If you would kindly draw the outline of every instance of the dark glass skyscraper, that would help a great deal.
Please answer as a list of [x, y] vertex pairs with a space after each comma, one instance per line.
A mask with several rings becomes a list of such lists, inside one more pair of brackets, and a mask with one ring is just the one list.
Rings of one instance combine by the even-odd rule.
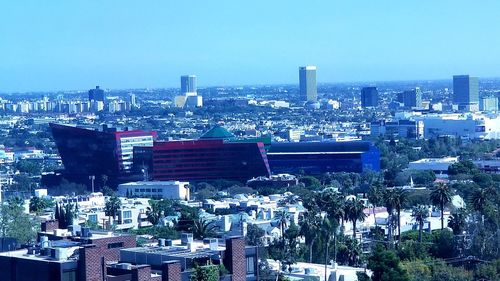
[[317, 94], [316, 71], [316, 66], [305, 66], [299, 68], [299, 78], [300, 96], [303, 101], [312, 102], [317, 102]]
[[378, 95], [378, 91], [376, 87], [363, 87], [361, 91], [361, 106], [365, 108], [366, 107], [377, 107], [378, 105], [379, 100]]
[[98, 86], [95, 87], [97, 88], [89, 90], [88, 93], [89, 97], [89, 101], [103, 101], [104, 103], [105, 94], [104, 96], [104, 91]]
[[453, 103], [458, 105], [459, 109], [464, 110], [470, 111], [478, 107], [479, 100], [478, 85], [478, 77], [471, 77], [468, 75], [457, 75], [453, 77]]
[[191, 93], [195, 93], [197, 92], [196, 77], [195, 75], [185, 75], [181, 76], [181, 94]]
[[[403, 92], [401, 96], [404, 104], [404, 107], [409, 109], [414, 108], [420, 108], [422, 105], [422, 93], [419, 87], [416, 87], [416, 88], [409, 90]], [[398, 101], [400, 98], [400, 96], [398, 96]]]

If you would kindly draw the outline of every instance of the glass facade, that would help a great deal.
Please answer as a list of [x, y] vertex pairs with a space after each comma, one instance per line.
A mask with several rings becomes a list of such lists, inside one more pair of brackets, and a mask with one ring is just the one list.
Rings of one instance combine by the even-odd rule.
[[270, 176], [270, 171], [265, 152], [264, 145], [260, 142], [238, 143], [225, 142], [222, 140], [195, 140], [191, 141], [154, 142], [153, 150], [153, 176], [154, 180], [181, 180], [185, 181], [212, 180], [222, 179], [244, 181], [257, 176]]
[[267, 155], [271, 170], [274, 174], [281, 173], [295, 173], [304, 172], [312, 174], [319, 174], [329, 172], [352, 172], [359, 173], [370, 170], [375, 171], [380, 171], [380, 152], [371, 142], [356, 141], [354, 142], [313, 142], [291, 143], [272, 143]]
[[100, 131], [56, 124], [49, 124], [56, 144], [64, 166], [64, 172], [73, 176], [78, 176], [87, 181], [89, 175], [95, 175], [97, 180], [101, 175], [105, 175], [111, 178], [116, 178], [131, 172], [134, 146], [152, 146], [153, 139], [157, 134], [153, 132], [135, 131], [124, 131], [120, 132], [112, 131]]

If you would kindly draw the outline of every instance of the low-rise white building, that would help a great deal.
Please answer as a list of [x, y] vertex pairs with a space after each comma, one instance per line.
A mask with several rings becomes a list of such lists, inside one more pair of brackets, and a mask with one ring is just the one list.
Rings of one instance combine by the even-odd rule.
[[190, 197], [189, 182], [173, 181], [141, 181], [137, 182], [131, 182], [118, 185], [118, 195], [125, 197], [144, 197], [170, 199], [176, 199], [189, 201]]
[[459, 162], [458, 157], [445, 157], [441, 158], [426, 158], [415, 161], [409, 163], [408, 168], [410, 170], [431, 170], [438, 174], [442, 173], [447, 174], [448, 168], [455, 163]]

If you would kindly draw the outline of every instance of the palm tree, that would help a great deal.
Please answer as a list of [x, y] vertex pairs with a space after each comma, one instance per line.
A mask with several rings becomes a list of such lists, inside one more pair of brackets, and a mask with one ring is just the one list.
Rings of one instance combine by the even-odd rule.
[[483, 213], [488, 201], [488, 197], [489, 195], [487, 189], [483, 188], [480, 188], [475, 190], [472, 194], [470, 199], [472, 208], [473, 210], [478, 212], [482, 214]]
[[419, 225], [419, 230], [418, 241], [421, 242], [422, 242], [422, 234], [424, 222], [428, 217], [429, 215], [429, 211], [427, 207], [422, 205], [417, 205], [419, 206], [414, 207], [412, 212], [412, 216]]
[[114, 196], [109, 197], [105, 204], [105, 213], [109, 218], [110, 223], [111, 221], [111, 217], [113, 217], [113, 219], [117, 216], [118, 212], [118, 211], [121, 207], [121, 202], [119, 198], [117, 196], [113, 195]]
[[329, 245], [331, 240], [331, 236], [333, 231], [335, 227], [331, 222], [327, 216], [326, 216], [322, 219], [321, 224], [320, 232], [321, 238], [322, 236], [325, 241], [326, 245], [325, 254], [325, 263], [324, 268], [325, 280], [328, 280], [327, 271], [327, 267], [329, 259]]
[[310, 210], [305, 215], [299, 223], [300, 227], [300, 235], [305, 236], [305, 242], [309, 247], [309, 262], [312, 263], [313, 253], [313, 247], [314, 243], [319, 236], [319, 231], [321, 227], [321, 217], [317, 212]]
[[390, 243], [390, 245], [392, 244], [392, 240], [393, 230], [392, 225], [394, 209], [396, 204], [396, 197], [394, 189], [386, 189], [384, 193], [384, 204], [387, 209], [388, 215], [387, 223], [388, 233], [388, 239]]
[[342, 244], [343, 248], [344, 256], [345, 263], [346, 261], [349, 266], [354, 266], [358, 264], [359, 260], [359, 258], [362, 252], [360, 242], [359, 244], [358, 240], [347, 237], [346, 236], [343, 240]]
[[212, 221], [207, 221], [206, 219], [202, 218], [198, 218], [196, 221], [195, 219], [191, 230], [195, 239], [203, 239], [209, 237], [214, 237], [218, 228]]
[[289, 215], [287, 211], [286, 210], [282, 210], [277, 212], [276, 211], [275, 217], [277, 221], [280, 228], [281, 235], [283, 238], [285, 230], [287, 226]]
[[457, 235], [461, 234], [466, 222], [466, 216], [465, 209], [459, 209], [451, 215], [448, 219], [448, 225], [453, 231], [453, 235]]
[[362, 211], [364, 211], [364, 205], [363, 201], [356, 199], [350, 199], [346, 201], [346, 218], [352, 222], [353, 224], [353, 239], [356, 239], [356, 222], [359, 221], [364, 221], [366, 217], [366, 214]]
[[445, 205], [451, 201], [451, 196], [452, 192], [449, 186], [442, 183], [439, 183], [433, 191], [431, 192], [430, 197], [432, 204], [439, 207], [441, 212], [441, 230], [445, 229], [444, 228], [444, 209]]
[[377, 226], [375, 211], [375, 207], [383, 205], [383, 198], [384, 200], [383, 194], [384, 196], [383, 190], [381, 185], [378, 181], [376, 184], [371, 186], [368, 192], [368, 199], [371, 204], [373, 207], [373, 215], [375, 223], [375, 226]]
[[336, 244], [337, 238], [337, 234], [339, 223], [339, 221], [343, 219], [344, 215], [344, 205], [345, 199], [341, 196], [334, 190], [330, 188], [328, 188], [319, 193], [318, 204], [328, 217], [329, 221], [331, 225], [331, 230], [333, 231], [334, 245], [334, 261], [336, 261], [336, 257], [337, 249]]
[[45, 207], [45, 205], [41, 198], [37, 197], [33, 197], [30, 199], [29, 206], [29, 211], [32, 212], [39, 214]]
[[398, 235], [398, 244], [402, 243], [401, 242], [401, 210], [403, 207], [407, 200], [408, 196], [407, 192], [401, 188], [395, 188], [394, 199], [394, 206], [396, 210], [397, 214]]
[[160, 205], [158, 201], [156, 200], [149, 200], [149, 203], [150, 205], [146, 210], [147, 219], [151, 224], [156, 225], [158, 224], [160, 220], [163, 216], [163, 213], [160, 207]]

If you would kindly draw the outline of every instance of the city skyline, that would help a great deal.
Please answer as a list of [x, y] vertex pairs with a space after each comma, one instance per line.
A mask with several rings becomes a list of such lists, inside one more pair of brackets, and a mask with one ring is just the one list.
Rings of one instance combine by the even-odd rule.
[[[153, 2], [150, 6], [128, 2], [115, 2], [104, 3], [86, 2], [22, 5], [8, 2], [0, 12], [0, 33], [4, 39], [0, 49], [0, 92], [22, 92], [85, 89], [91, 84], [116, 89], [177, 87], [179, 74], [192, 73], [203, 78], [199, 86], [296, 84], [296, 68], [301, 65], [315, 65], [319, 68], [318, 83], [335, 83], [353, 81], [447, 80], [453, 74], [469, 74], [480, 77], [499, 77], [500, 56], [493, 50], [500, 40], [497, 35], [500, 31], [495, 19], [500, 3], [487, 1], [472, 6], [466, 1], [421, 1], [417, 3], [394, 3], [387, 1], [372, 3], [294, 3], [285, 5], [280, 1], [269, 3], [262, 1], [249, 4], [224, 1], [198, 4]], [[191, 42], [197, 40], [194, 44], [177, 44], [181, 41]], [[257, 21], [253, 16], [257, 12], [261, 15]], [[189, 8], [191, 14], [179, 13]], [[311, 17], [300, 17], [305, 11]], [[455, 14], [464, 14], [459, 19]]]

